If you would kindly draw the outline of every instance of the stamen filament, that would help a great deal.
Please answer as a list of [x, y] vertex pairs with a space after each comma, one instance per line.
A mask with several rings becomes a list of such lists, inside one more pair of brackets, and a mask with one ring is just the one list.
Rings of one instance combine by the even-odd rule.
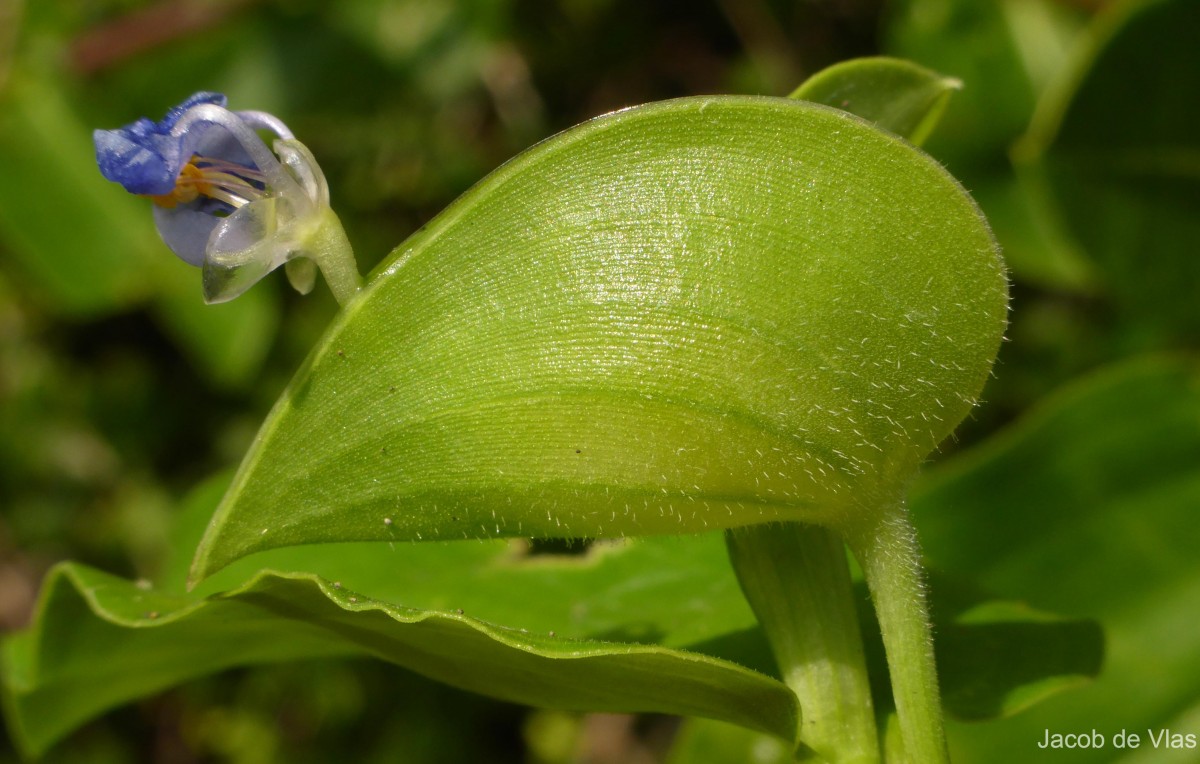
[[206, 196], [225, 203], [235, 208], [239, 208], [249, 203], [251, 200], [220, 188], [210, 188], [205, 194]]
[[200, 177], [180, 177], [178, 185], [195, 185], [201, 192], [205, 194], [205, 186], [215, 186], [233, 190], [245, 190], [251, 192], [251, 195], [261, 195], [264, 189], [249, 182], [238, 176], [226, 173], [210, 173], [204, 172]]
[[256, 182], [265, 183], [266, 179], [264, 174], [255, 167], [238, 164], [228, 160], [212, 158], [199, 155], [195, 155], [190, 162], [203, 170], [211, 169], [243, 177]]
[[[220, 106], [202, 103], [187, 110], [171, 129], [171, 136], [183, 136], [196, 123], [206, 122], [224, 128], [242, 146], [253, 166], [263, 173], [266, 185], [275, 192], [292, 199], [301, 206], [310, 201], [296, 180], [283, 168], [278, 159], [266, 145], [247, 121]], [[282, 123], [274, 125], [278, 120], [271, 119], [269, 125], [265, 120], [267, 115], [251, 112], [248, 116], [253, 123], [274, 131], [274, 127], [282, 127]]]
[[265, 174], [255, 168], [224, 160], [195, 155], [183, 168], [171, 193], [151, 198], [161, 206], [172, 208], [178, 204], [194, 201], [200, 194], [238, 208], [254, 200], [265, 198], [268, 193]]

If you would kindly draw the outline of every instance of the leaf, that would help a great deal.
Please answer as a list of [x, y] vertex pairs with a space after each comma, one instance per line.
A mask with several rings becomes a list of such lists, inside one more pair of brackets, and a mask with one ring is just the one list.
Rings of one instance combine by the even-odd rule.
[[[650, 538], [595, 545], [582, 555], [531, 555], [504, 541], [383, 544], [331, 544], [270, 550], [227, 567], [189, 595], [182, 594], [188, 553], [230, 478], [208, 480], [185, 504], [174, 546], [178, 557], [156, 585], [129, 583], [80, 565], [59, 566], [46, 582], [34, 629], [8, 639], [4, 669], [9, 725], [29, 752], [40, 752], [86, 719], [112, 706], [225, 667], [324, 655], [372, 655], [486, 694], [513, 699], [508, 678], [494, 674], [521, 658], [506, 652], [529, 647], [561, 657], [545, 671], [578, 676], [572, 667], [562, 668], [561, 653], [608, 651], [617, 657], [591, 660], [587, 680], [596, 693], [608, 688], [610, 707], [645, 708], [642, 686], [629, 683], [627, 656], [645, 654], [644, 681], [670, 684], [676, 671], [716, 681], [726, 676], [728, 692], [705, 713], [737, 722], [744, 704], [766, 703], [768, 717], [780, 711], [778, 692], [791, 692], [774, 680], [769, 650], [729, 566], [720, 534]], [[1046, 649], [1078, 634], [1082, 625], [987, 600], [942, 577], [932, 581], [939, 650], [951, 713], [979, 716], [969, 709], [1008, 710], [1002, 700], [1016, 689], [1045, 685], [1058, 676], [1078, 681], [1080, 656]], [[420, 622], [451, 619], [466, 649], [428, 665]], [[526, 687], [522, 702], [593, 709], [559, 690], [560, 677], [542, 691]], [[1020, 665], [1039, 669], [1004, 672], [1013, 655], [1023, 655]], [[871, 659], [885, 677], [883, 652], [877, 645]], [[675, 712], [700, 713], [680, 698]], [[1074, 653], [1088, 653], [1090, 642], [1076, 640]], [[731, 667], [729, 660], [759, 670], [762, 675]], [[861, 596], [868, 632], [872, 629], [866, 598]], [[487, 638], [498, 644], [479, 647], [475, 641]], [[792, 731], [769, 730], [790, 740]]]
[[1097, 292], [1095, 268], [1050, 209], [1053, 205], [1046, 197], [1045, 187], [1024, 173], [1017, 174], [1006, 160], [1001, 171], [980, 173], [978, 177], [964, 178], [970, 185], [972, 195], [984, 211], [1002, 247], [1006, 261], [1015, 277], [1027, 283], [1059, 292], [1093, 295]]
[[833, 65], [815, 74], [803, 83], [790, 97], [825, 104], [857, 115], [918, 145], [922, 144], [933, 131], [945, 110], [951, 95], [962, 87], [961, 82], [905, 60], [882, 57], [855, 59]]
[[1119, 4], [1097, 21], [1078, 62], [1040, 104], [1037, 121], [1021, 153], [1030, 182], [1047, 184], [1062, 222], [1097, 266], [1104, 286], [1136, 329], [1168, 336], [1193, 337], [1200, 328], [1200, 314], [1194, 308], [1194, 296], [1200, 288], [1200, 261], [1195, 257], [1194, 244], [1200, 232], [1200, 138], [1193, 127], [1200, 115], [1196, 100], [1185, 95], [1200, 90], [1200, 55], [1194, 30], [1200, 27], [1200, 5], [1190, 0], [1148, 0]]
[[[1110, 637], [1103, 674], [1089, 686], [1039, 705], [1035, 711], [1002, 722], [972, 727], [950, 737], [963, 762], [1035, 760], [1031, 747], [1047, 729], [1064, 731], [1096, 729], [1108, 736], [1123, 729], [1141, 731], [1169, 726], [1186, 710], [1200, 704], [1200, 657], [1192, 637], [1200, 623], [1200, 532], [1194, 513], [1200, 502], [1200, 367], [1194, 359], [1150, 359], [1115, 367], [1068, 388], [987, 445], [933, 470], [913, 491], [913, 512], [933, 566], [973, 579], [993, 591], [1063, 615], [1097, 619]], [[1074, 752], [1073, 761], [1109, 761], [1112, 749]]]
[[840, 112], [784, 99], [716, 97], [674, 101], [619, 111], [544, 142], [493, 174], [395, 252], [359, 298], [344, 310], [271, 413], [200, 547], [194, 573], [200, 578], [249, 553], [278, 546], [345, 540], [391, 540], [505, 536], [613, 536], [702, 530], [781, 518], [808, 520], [850, 515], [854, 495], [893, 491], [970, 408], [993, 357], [1005, 320], [1006, 288], [1003, 267], [985, 224], [961, 188], [934, 162], [907, 144]]
[[[525, 542], [488, 541], [379, 544], [329, 544], [275, 549], [241, 560], [209, 578], [193, 591], [195, 595], [216, 594], [243, 584], [264, 569], [315, 574], [373, 598], [420, 609], [447, 610], [461, 608], [473, 616], [492, 623], [579, 639], [603, 639], [681, 647], [707, 645], [755, 628], [756, 622], [729, 567], [723, 542], [718, 533], [692, 537], [669, 537], [594, 544], [585, 555], [528, 555]], [[173, 546], [178, 557], [163, 578], [161, 589], [181, 594], [190, 554], [204, 525], [184, 530]], [[207, 519], [230, 481], [227, 476], [206, 483], [189, 502], [185, 523]], [[722, 653], [720, 644], [704, 647], [707, 653], [746, 662], [751, 657], [736, 644], [729, 645], [736, 652]]]
[[367, 655], [388, 660], [465, 689], [480, 691], [508, 700], [559, 708], [711, 715], [784, 737], [792, 734], [797, 716], [794, 698], [782, 683], [727, 662], [660, 647], [572, 640], [499, 627], [453, 612], [417, 611], [369, 599], [311, 575], [262, 573], [241, 587], [202, 602], [156, 593], [86, 567], [68, 564], [58, 567], [47, 580], [37, 629], [5, 644], [4, 659], [10, 724], [27, 753], [38, 754], [63, 733], [100, 709], [205, 673], [240, 664], [333, 655]]
[[[1100, 674], [1104, 651], [1104, 636], [1098, 623], [1086, 618], [1066, 617], [1032, 608], [1021, 602], [998, 599], [973, 586], [963, 584], [961, 579], [934, 571], [929, 580], [943, 704], [949, 717], [971, 722], [1012, 716], [1062, 691], [1083, 685]], [[882, 667], [884, 659], [881, 646], [875, 650], [875, 662]], [[872, 675], [883, 676], [878, 670]]]

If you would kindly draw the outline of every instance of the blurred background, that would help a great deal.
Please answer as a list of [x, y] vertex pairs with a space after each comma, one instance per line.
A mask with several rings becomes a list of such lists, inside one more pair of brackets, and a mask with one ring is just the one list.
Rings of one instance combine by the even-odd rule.
[[[1067, 380], [1133, 353], [1194, 348], [1196, 319], [1176, 279], [1149, 296], [1113, 287], [1113, 275], [1137, 271], [1091, 252], [1044, 214], [1037, 188], [1020, 170], [1040, 101], [1063, 79], [1102, 0], [417, 0], [27, 0], [0, 0], [0, 629], [28, 624], [40, 579], [53, 562], [70, 558], [131, 578], [152, 576], [164, 553], [173, 508], [190, 487], [239, 460], [265, 413], [337, 308], [323, 285], [301, 298], [274, 275], [230, 305], [202, 305], [198, 272], [174, 259], [156, 237], [147, 203], [104, 181], [94, 167], [90, 130], [117, 127], [144, 115], [155, 119], [195, 90], [224, 91], [233, 108], [266, 110], [282, 118], [318, 158], [364, 272], [482, 176], [531, 144], [590, 117], [644, 101], [711, 93], [787, 95], [809, 74], [845, 58], [884, 53], [908, 57], [965, 82], [927, 149], [962, 180], [988, 213], [1014, 272], [1014, 320], [983, 407], [944, 450], [942, 458], [980, 441]], [[385, 664], [320, 662], [229, 672], [111, 712], [56, 748], [50, 760], [69, 762], [396, 762], [659, 761], [673, 728], [670, 720], [537, 713], [451, 690]], [[16, 759], [0, 740], [0, 760]]]

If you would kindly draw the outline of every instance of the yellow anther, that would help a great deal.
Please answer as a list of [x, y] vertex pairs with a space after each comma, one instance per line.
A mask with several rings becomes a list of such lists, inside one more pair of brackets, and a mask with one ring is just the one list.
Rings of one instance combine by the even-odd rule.
[[209, 190], [204, 171], [195, 164], [195, 156], [183, 168], [177, 178], [175, 187], [170, 193], [163, 195], [149, 195], [156, 205], [166, 208], [173, 208], [178, 204], [194, 201], [201, 194], [208, 194]]
[[146, 195], [161, 207], [170, 208], [196, 200], [201, 195], [222, 202], [234, 208], [240, 207], [255, 199], [263, 198], [267, 194], [262, 173], [253, 167], [248, 167], [224, 160], [195, 155], [182, 169], [176, 180], [175, 188], [166, 195]]

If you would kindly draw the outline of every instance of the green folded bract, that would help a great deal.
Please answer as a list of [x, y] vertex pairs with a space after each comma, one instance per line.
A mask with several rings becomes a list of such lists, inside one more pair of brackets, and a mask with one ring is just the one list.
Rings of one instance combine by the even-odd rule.
[[1007, 319], [1004, 266], [985, 222], [967, 194], [938, 164], [903, 140], [840, 111], [786, 99], [724, 96], [684, 99], [628, 109], [586, 123], [538, 145], [492, 174], [394, 252], [330, 329], [269, 416], [201, 545], [193, 572], [196, 581], [252, 551], [317, 542], [513, 536], [613, 536], [692, 532], [783, 519], [846, 527], [866, 505], [899, 493], [920, 462], [971, 408], [990, 367]]

